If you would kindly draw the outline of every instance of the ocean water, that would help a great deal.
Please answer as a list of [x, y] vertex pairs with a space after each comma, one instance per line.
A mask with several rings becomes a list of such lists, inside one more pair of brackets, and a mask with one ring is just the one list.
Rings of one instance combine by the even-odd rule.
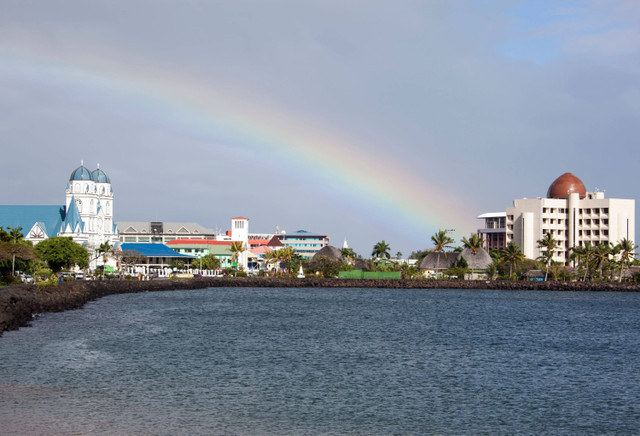
[[91, 302], [80, 310], [41, 315], [31, 326], [0, 337], [0, 435], [183, 435], [448, 434], [638, 434], [640, 430], [640, 293], [577, 293], [447, 290], [319, 289], [215, 289], [118, 295]]

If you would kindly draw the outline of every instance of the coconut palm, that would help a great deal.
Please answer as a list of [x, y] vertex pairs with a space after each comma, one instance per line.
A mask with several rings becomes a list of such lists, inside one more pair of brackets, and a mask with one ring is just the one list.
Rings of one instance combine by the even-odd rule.
[[543, 254], [541, 258], [544, 262], [546, 266], [545, 281], [547, 281], [549, 270], [550, 265], [554, 256], [554, 252], [558, 245], [558, 242], [554, 239], [553, 235], [549, 232], [544, 235], [543, 238], [537, 241], [538, 248], [544, 248]]
[[580, 265], [585, 267], [585, 273], [583, 279], [585, 281], [590, 272], [590, 265], [593, 261], [595, 253], [594, 247], [590, 241], [586, 241], [582, 246], [574, 247], [572, 255], [571, 255], [574, 260], [577, 260]]
[[[447, 258], [446, 248], [448, 248], [455, 242], [452, 238], [448, 236], [448, 230], [438, 230], [438, 232], [430, 237], [434, 245], [434, 252], [438, 253], [443, 251], [445, 259]], [[436, 263], [436, 269], [439, 269], [439, 256], [437, 256]]]
[[385, 258], [390, 259], [390, 246], [383, 240], [380, 242], [376, 243], [374, 247], [372, 252], [372, 256], [378, 258]]
[[[24, 236], [21, 231], [23, 227], [13, 227], [7, 226], [8, 231], [9, 229], [8, 236], [10, 240], [14, 245], [16, 244], [24, 238]], [[12, 256], [12, 276], [15, 275], [15, 260], [16, 256], [14, 253]]]
[[510, 242], [505, 249], [502, 250], [501, 259], [508, 263], [510, 267], [509, 277], [511, 278], [513, 274], [513, 270], [517, 265], [520, 262], [524, 261], [524, 256], [522, 252], [518, 246], [514, 242]]
[[621, 265], [619, 281], [622, 281], [623, 270], [626, 263], [627, 267], [633, 258], [634, 259], [637, 255], [635, 251], [638, 247], [638, 245], [635, 245], [634, 242], [624, 237], [617, 245], [620, 255], [620, 259]]
[[595, 245], [593, 259], [598, 268], [600, 277], [603, 278], [603, 270], [605, 266], [610, 262], [610, 257], [613, 251], [612, 246], [608, 244], [603, 243]]
[[289, 246], [278, 250], [278, 257], [281, 262], [285, 262], [288, 266], [289, 263], [292, 259], [295, 254], [295, 250], [293, 247]]
[[472, 233], [469, 238], [463, 237], [461, 241], [465, 248], [469, 248], [472, 251], [473, 255], [477, 255], [479, 250], [484, 247], [484, 241], [483, 237], [477, 234]]
[[112, 250], [113, 246], [107, 241], [106, 241], [101, 244], [97, 250], [98, 256], [96, 257], [100, 257], [102, 254], [103, 260], [103, 265], [106, 264], [107, 260], [107, 256]]
[[239, 241], [235, 241], [230, 244], [229, 250], [232, 254], [231, 258], [233, 263], [235, 261], [237, 262], [241, 253], [245, 251], [246, 249], [245, 245], [241, 242]]
[[276, 250], [272, 250], [265, 253], [264, 255], [267, 265], [275, 265], [276, 262], [278, 262], [278, 255]]

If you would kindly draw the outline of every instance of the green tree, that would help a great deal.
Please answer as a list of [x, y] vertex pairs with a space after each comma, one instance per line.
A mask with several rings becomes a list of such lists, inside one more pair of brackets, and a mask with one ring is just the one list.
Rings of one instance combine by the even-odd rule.
[[371, 256], [377, 258], [385, 258], [390, 259], [390, 246], [383, 240], [375, 244]]
[[199, 264], [201, 268], [199, 269], [208, 270], [216, 270], [221, 267], [221, 262], [219, 258], [212, 254], [207, 254], [199, 259]]
[[472, 233], [469, 238], [463, 237], [461, 241], [465, 247], [470, 249], [474, 255], [477, 255], [479, 251], [484, 245], [484, 241], [483, 237], [475, 233]]
[[[239, 257], [246, 249], [245, 245], [241, 242], [240, 241], [236, 241], [231, 243], [229, 250], [232, 254], [231, 258], [233, 263], [234, 262], [238, 262]], [[237, 265], [236, 268], [237, 270]]]
[[342, 248], [340, 251], [344, 259], [350, 262], [354, 262], [358, 256], [352, 248]]
[[549, 270], [550, 265], [554, 256], [554, 252], [558, 245], [558, 242], [554, 239], [553, 235], [549, 232], [544, 235], [543, 238], [537, 241], [538, 247], [544, 249], [541, 259], [545, 264], [546, 268], [545, 277], [545, 281], [547, 281]]
[[585, 268], [585, 273], [583, 279], [585, 282], [590, 272], [590, 266], [594, 259], [595, 254], [595, 250], [593, 246], [590, 241], [587, 241], [581, 246], [574, 247], [571, 256], [574, 260], [577, 260], [580, 266]]
[[601, 279], [604, 278], [604, 269], [610, 266], [610, 257], [614, 251], [611, 245], [604, 243], [594, 245], [594, 255], [593, 257], [595, 265], [598, 269], [599, 275]]
[[[451, 247], [454, 241], [448, 234], [448, 230], [439, 230], [435, 234], [431, 236], [431, 239], [434, 244], [434, 252], [438, 253], [440, 252], [444, 253], [445, 260], [447, 257], [446, 249]], [[439, 269], [439, 257], [438, 255], [436, 265], [436, 269]]]
[[107, 241], [106, 241], [101, 244], [97, 250], [97, 257], [98, 259], [101, 255], [102, 257], [103, 266], [105, 265], [108, 260], [107, 255], [112, 252], [113, 246]]
[[623, 271], [625, 264], [628, 267], [631, 261], [634, 260], [637, 255], [635, 251], [638, 247], [638, 245], [636, 245], [630, 240], [624, 237], [617, 245], [619, 251], [621, 264], [619, 281], [623, 280], [622, 279]]
[[59, 272], [63, 267], [70, 268], [77, 265], [81, 269], [87, 268], [89, 263], [89, 256], [87, 250], [82, 246], [74, 242], [71, 237], [51, 237], [37, 244], [35, 250], [40, 259], [46, 261], [50, 269], [54, 272]]
[[511, 279], [513, 274], [513, 270], [517, 265], [518, 263], [524, 261], [524, 256], [522, 252], [518, 246], [514, 242], [510, 242], [504, 250], [502, 250], [502, 254], [501, 259], [508, 264], [510, 268], [509, 272], [509, 276]]

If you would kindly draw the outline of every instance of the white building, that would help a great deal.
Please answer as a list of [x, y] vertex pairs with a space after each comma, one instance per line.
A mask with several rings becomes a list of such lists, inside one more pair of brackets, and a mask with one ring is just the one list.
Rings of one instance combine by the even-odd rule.
[[515, 242], [527, 258], [536, 259], [542, 254], [537, 242], [550, 232], [559, 243], [553, 260], [568, 265], [570, 252], [572, 247], [581, 246], [588, 240], [593, 244], [608, 243], [616, 244], [624, 238], [635, 241], [635, 199], [621, 199], [605, 198], [604, 192], [587, 192], [585, 186], [579, 178], [570, 173], [565, 173], [556, 179], [549, 188], [545, 199], [540, 197], [532, 199], [523, 198], [514, 200], [513, 207], [506, 208], [506, 243]]
[[66, 190], [66, 217], [57, 236], [72, 237], [77, 242], [84, 245], [89, 250], [90, 254], [102, 244], [106, 242], [113, 246], [119, 242], [118, 232], [113, 217], [113, 193], [110, 180], [106, 173], [98, 167], [92, 173], [82, 165], [72, 172]]
[[91, 172], [82, 164], [71, 173], [66, 189], [66, 198], [65, 205], [55, 206], [43, 205], [16, 205], [0, 206], [0, 226], [7, 227], [21, 228], [26, 240], [36, 244], [50, 237], [71, 237], [76, 242], [84, 246], [89, 253], [91, 262], [90, 268], [96, 267], [96, 250], [105, 242], [109, 242], [110, 246], [115, 246], [119, 241], [117, 229], [114, 222], [113, 214], [114, 210], [113, 203], [114, 198], [110, 180], [106, 173], [99, 168]]

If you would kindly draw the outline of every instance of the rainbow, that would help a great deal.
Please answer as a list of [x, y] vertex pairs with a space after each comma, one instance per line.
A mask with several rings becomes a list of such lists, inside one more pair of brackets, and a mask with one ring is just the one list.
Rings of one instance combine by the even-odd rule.
[[343, 134], [338, 134], [307, 120], [301, 115], [285, 108], [272, 98], [255, 92], [228, 91], [240, 88], [229, 77], [216, 77], [217, 86], [199, 79], [188, 71], [157, 64], [150, 67], [136, 65], [135, 57], [129, 52], [130, 59], [123, 59], [123, 53], [108, 53], [91, 57], [84, 53], [58, 53], [54, 59], [35, 47], [0, 45], [0, 66], [18, 72], [32, 74], [43, 82], [65, 87], [82, 94], [93, 104], [115, 106], [129, 116], [160, 123], [164, 129], [174, 129], [184, 135], [193, 135], [217, 146], [241, 148], [261, 159], [283, 159], [289, 161], [299, 177], [311, 177], [337, 182], [340, 186], [333, 195], [344, 204], [356, 207], [370, 219], [386, 226], [392, 221], [395, 230], [402, 228], [426, 241], [430, 233], [440, 228], [455, 228], [461, 236], [472, 230], [476, 212], [469, 209], [474, 202], [451, 193], [437, 180], [429, 180], [429, 175], [408, 172], [393, 156], [394, 150], [380, 151], [381, 147], [369, 147]]

